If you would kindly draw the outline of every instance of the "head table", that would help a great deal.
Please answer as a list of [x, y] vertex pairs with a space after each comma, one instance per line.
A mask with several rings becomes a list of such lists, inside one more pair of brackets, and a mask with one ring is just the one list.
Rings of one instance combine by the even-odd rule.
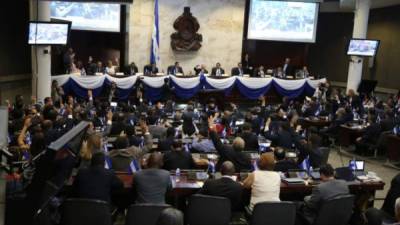
[[56, 80], [59, 86], [62, 86], [64, 90], [67, 94], [72, 94], [81, 97], [87, 97], [87, 90], [91, 88], [95, 97], [99, 95], [104, 88], [115, 82], [118, 89], [118, 97], [123, 100], [128, 98], [131, 93], [134, 89], [137, 82], [141, 80], [144, 85], [145, 91], [150, 93], [145, 95], [152, 101], [159, 100], [162, 96], [166, 81], [168, 81], [171, 88], [177, 96], [182, 99], [187, 99], [191, 98], [201, 91], [208, 90], [216, 90], [225, 92], [227, 96], [235, 86], [243, 96], [249, 99], [257, 99], [273, 88], [281, 95], [290, 98], [295, 98], [301, 95], [312, 95], [320, 83], [326, 83], [326, 78], [314, 80], [309, 78], [292, 80], [269, 77], [264, 77], [260, 78], [254, 77], [244, 77], [234, 76], [214, 77], [203, 75], [193, 77], [179, 77], [171, 75], [159, 76], [150, 76], [136, 75], [124, 77], [118, 77], [106, 75], [94, 76], [64, 75], [52, 76], [52, 81]]

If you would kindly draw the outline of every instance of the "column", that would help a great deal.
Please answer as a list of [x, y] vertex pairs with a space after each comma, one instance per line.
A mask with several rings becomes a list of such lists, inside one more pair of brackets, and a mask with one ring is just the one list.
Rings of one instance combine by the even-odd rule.
[[[353, 38], [362, 38], [362, 39], [366, 38], [367, 34], [369, 14], [371, 4], [371, 0], [356, 0], [355, 14], [354, 21], [353, 34]], [[363, 59], [362, 57], [352, 56], [349, 66], [347, 85], [347, 90], [352, 89], [356, 91], [362, 79]]]
[[[32, 79], [32, 95], [36, 96], [38, 100], [43, 102], [44, 98], [51, 96], [51, 46], [32, 46], [32, 70], [33, 74]], [[50, 21], [50, 2], [46, 1], [39, 1], [38, 6], [38, 11], [37, 13], [35, 4], [31, 4], [33, 10], [31, 10], [31, 16], [32, 20], [36, 20], [36, 15], [38, 16], [37, 21]]]

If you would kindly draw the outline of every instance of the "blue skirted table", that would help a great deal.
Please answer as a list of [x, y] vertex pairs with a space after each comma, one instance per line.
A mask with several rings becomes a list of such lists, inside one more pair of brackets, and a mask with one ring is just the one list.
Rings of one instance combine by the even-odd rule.
[[118, 97], [122, 100], [127, 99], [135, 88], [135, 84], [140, 80], [144, 85], [146, 98], [151, 101], [162, 99], [163, 89], [168, 78], [171, 89], [179, 99], [189, 99], [193, 97], [201, 91], [219, 91], [229, 95], [235, 87], [245, 98], [253, 100], [257, 99], [273, 88], [279, 94], [287, 97], [291, 99], [304, 95], [312, 95], [320, 83], [326, 82], [326, 78], [317, 80], [307, 79], [302, 79], [290, 80], [268, 77], [262, 78], [233, 76], [229, 77], [213, 77], [204, 75], [193, 77], [179, 77], [171, 75], [163, 76], [141, 76], [137, 75], [126, 77], [116, 77], [107, 75], [97, 76], [61, 75], [57, 76], [52, 76], [52, 80], [56, 80], [60, 86], [62, 86], [66, 94], [69, 94], [84, 98], [87, 97], [87, 90], [91, 89], [95, 97], [100, 95], [103, 89], [115, 82], [118, 89]]

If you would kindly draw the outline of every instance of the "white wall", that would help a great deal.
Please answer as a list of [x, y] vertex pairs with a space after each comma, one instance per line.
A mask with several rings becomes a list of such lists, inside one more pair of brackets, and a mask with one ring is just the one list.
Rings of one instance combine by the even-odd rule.
[[[172, 65], [175, 61], [179, 61], [185, 72], [193, 71], [193, 67], [198, 64], [205, 63], [210, 71], [216, 62], [220, 62], [227, 72], [239, 62], [241, 58], [245, 4], [245, 0], [159, 0], [159, 19], [160, 37], [161, 67], [165, 72], [168, 65]], [[129, 61], [134, 61], [139, 67], [140, 72], [143, 68], [143, 66], [149, 63], [150, 55], [151, 38], [153, 23], [154, 0], [134, 0], [134, 4], [130, 6], [129, 37]], [[185, 6], [189, 6], [194, 17], [198, 19], [200, 26], [199, 33], [203, 35], [202, 47], [198, 52], [174, 52], [170, 46], [170, 35], [175, 32], [173, 25], [176, 18], [182, 14]]]

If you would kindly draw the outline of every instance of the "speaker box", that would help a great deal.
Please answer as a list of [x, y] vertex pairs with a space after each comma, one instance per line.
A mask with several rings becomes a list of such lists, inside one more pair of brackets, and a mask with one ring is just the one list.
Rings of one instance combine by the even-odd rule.
[[357, 90], [359, 94], [360, 93], [368, 94], [374, 91], [377, 85], [378, 81], [374, 80], [362, 80]]

